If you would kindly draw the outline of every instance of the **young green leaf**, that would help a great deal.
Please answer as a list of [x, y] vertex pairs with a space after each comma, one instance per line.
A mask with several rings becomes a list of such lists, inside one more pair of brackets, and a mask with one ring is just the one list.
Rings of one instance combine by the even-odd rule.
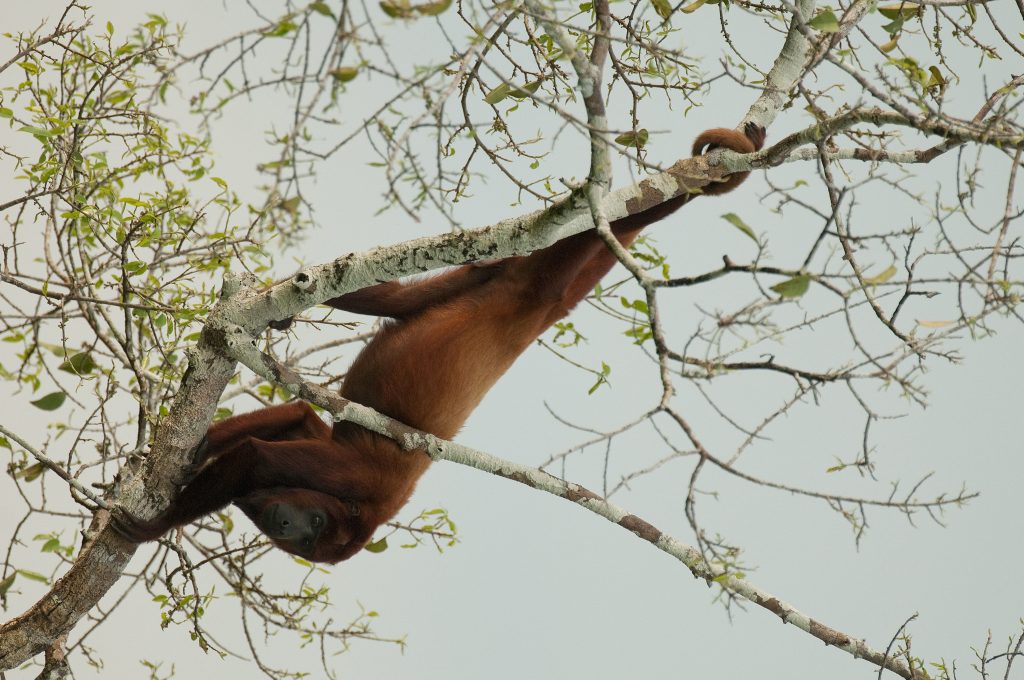
[[34, 406], [42, 410], [50, 411], [58, 409], [64, 402], [67, 395], [62, 392], [53, 392], [37, 400], [29, 402]]
[[670, 0], [651, 0], [652, 5], [657, 13], [662, 19], [666, 20], [672, 15], [672, 6]]
[[649, 131], [645, 128], [641, 128], [635, 131], [631, 131], [621, 134], [614, 139], [616, 143], [624, 146], [633, 147], [640, 149], [646, 145], [649, 137]]
[[503, 83], [490, 91], [485, 95], [484, 100], [487, 104], [494, 105], [500, 102], [504, 99], [508, 97], [512, 89], [510, 85]]
[[519, 88], [511, 89], [508, 94], [509, 97], [519, 100], [522, 100], [527, 98], [535, 92], [539, 87], [542, 81], [538, 80], [529, 83]]
[[365, 550], [372, 553], [380, 553], [385, 551], [388, 548], [387, 539], [386, 537], [377, 541], [370, 543], [365, 546]]
[[328, 5], [324, 2], [318, 2], [311, 3], [310, 9], [322, 15], [327, 16], [332, 18], [334, 17], [333, 13]]
[[14, 571], [8, 576], [2, 580], [0, 580], [0, 596], [3, 596], [10, 589], [14, 582], [18, 572]]
[[384, 13], [391, 18], [407, 18], [411, 17], [413, 12], [412, 8], [407, 0], [382, 0], [379, 5]]
[[810, 276], [806, 274], [801, 274], [774, 285], [770, 288], [784, 298], [798, 298], [804, 295], [808, 291], [810, 280]]
[[97, 367], [89, 352], [80, 352], [70, 357], [59, 365], [58, 369], [62, 371], [78, 375], [85, 375], [90, 373]]
[[808, 22], [808, 26], [822, 33], [834, 33], [839, 31], [839, 24], [837, 19], [830, 7], [826, 7]]
[[354, 79], [358, 75], [360, 70], [358, 66], [341, 66], [330, 71], [330, 75], [339, 82], [348, 82]]
[[921, 6], [911, 2], [902, 2], [898, 4], [879, 6], [878, 10], [881, 15], [887, 19], [894, 20], [898, 18], [902, 20], [908, 20], [914, 18], [920, 14]]
[[39, 478], [46, 471], [46, 467], [40, 463], [35, 464], [27, 467], [17, 473], [16, 477], [27, 482], [32, 482]]
[[36, 572], [22, 569], [18, 569], [16, 573], [17, 573], [24, 577], [44, 584], [49, 583], [49, 579], [45, 576]]
[[756, 243], [758, 242], [757, 236], [751, 227], [746, 224], [739, 216], [734, 213], [728, 213], [723, 215], [721, 217], [745, 234]]
[[867, 285], [875, 285], [883, 283], [889, 280], [898, 272], [894, 265], [891, 265], [878, 274], [873, 276], [864, 278], [864, 283]]
[[436, 16], [447, 10], [452, 5], [452, 0], [438, 0], [422, 4], [415, 6], [415, 10], [420, 14], [426, 16]]

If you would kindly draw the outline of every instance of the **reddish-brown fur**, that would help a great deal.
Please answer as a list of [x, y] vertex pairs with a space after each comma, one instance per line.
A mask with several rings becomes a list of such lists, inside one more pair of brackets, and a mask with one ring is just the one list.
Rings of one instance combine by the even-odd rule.
[[[462, 266], [437, 276], [407, 283], [388, 282], [330, 300], [328, 304], [341, 310], [392, 318], [355, 359], [341, 389], [341, 395], [441, 438], [451, 438], [490, 388], [536, 337], [565, 315], [591, 291], [616, 260], [593, 230], [570, 237], [528, 256]], [[117, 529], [137, 542], [151, 539], [234, 502], [281, 548], [316, 561], [335, 562], [349, 558], [364, 547], [377, 527], [391, 518], [407, 500], [430, 461], [423, 453], [402, 452], [393, 441], [344, 421], [328, 427], [305, 402], [297, 401], [226, 419], [212, 426], [196, 456], [198, 471], [163, 514], [149, 522], [119, 514]], [[762, 148], [764, 129], [749, 123], [743, 134], [721, 128], [704, 131], [693, 144], [695, 155], [721, 147], [746, 154]], [[612, 222], [612, 231], [627, 248], [644, 227], [672, 212], [689, 199], [685, 194], [648, 211]], [[702, 190], [714, 196], [734, 189], [749, 173], [739, 173]], [[309, 522], [305, 542], [277, 530], [293, 521]]]
[[[743, 153], [750, 153], [760, 150], [764, 144], [766, 133], [765, 129], [753, 123], [749, 123], [745, 126], [744, 135], [739, 135], [733, 129], [719, 128], [710, 129], [701, 133], [693, 143], [692, 152], [695, 157], [720, 148], [724, 148]], [[725, 193], [735, 188], [747, 178], [750, 172], [740, 172], [729, 175], [725, 181], [704, 186], [702, 190], [705, 195], [717, 195]]]

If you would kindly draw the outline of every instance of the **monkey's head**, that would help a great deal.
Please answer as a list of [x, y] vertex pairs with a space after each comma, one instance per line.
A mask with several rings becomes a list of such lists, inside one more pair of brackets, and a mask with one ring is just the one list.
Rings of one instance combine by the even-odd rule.
[[276, 546], [292, 554], [312, 561], [334, 563], [350, 558], [368, 543], [379, 523], [372, 521], [356, 501], [348, 501], [308, 489], [272, 488], [255, 492], [234, 502]]

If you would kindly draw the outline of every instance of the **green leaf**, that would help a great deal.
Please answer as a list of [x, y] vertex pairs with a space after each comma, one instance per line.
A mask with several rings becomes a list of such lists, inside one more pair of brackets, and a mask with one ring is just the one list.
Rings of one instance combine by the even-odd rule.
[[914, 18], [920, 14], [921, 6], [911, 2], [902, 2], [898, 4], [879, 6], [878, 10], [881, 15], [891, 20], [908, 20]]
[[623, 296], [620, 296], [620, 302], [624, 308], [631, 309], [646, 314], [650, 313], [646, 301], [640, 300], [639, 299], [630, 301], [629, 299]]
[[821, 11], [812, 19], [808, 22], [808, 26], [823, 33], [834, 33], [839, 31], [839, 24], [837, 19], [830, 7], [826, 7]]
[[593, 386], [588, 391], [588, 395], [592, 395], [601, 385], [610, 384], [608, 380], [611, 370], [610, 366], [603, 362], [602, 363], [602, 370], [597, 374], [597, 379]]
[[648, 325], [644, 325], [640, 326], [636, 326], [624, 332], [625, 336], [633, 339], [635, 344], [640, 345], [653, 337], [652, 331]]
[[770, 288], [784, 298], [798, 298], [804, 295], [808, 291], [810, 280], [810, 276], [806, 274], [801, 274], [774, 285]]
[[734, 213], [728, 213], [723, 215], [721, 217], [745, 234], [757, 244], [758, 240], [757, 236], [751, 227], [746, 224], [739, 216]]
[[383, 12], [388, 16], [394, 18], [408, 18], [412, 16], [412, 8], [407, 0], [382, 0], [379, 4]]
[[904, 23], [902, 19], [897, 19], [882, 26], [883, 30], [887, 32], [890, 35], [895, 37], [901, 34]]
[[222, 530], [225, 535], [229, 535], [234, 529], [234, 524], [231, 515], [227, 513], [220, 512], [216, 514], [220, 520], [222, 524]]
[[14, 571], [8, 576], [2, 580], [0, 580], [0, 596], [4, 595], [10, 589], [14, 582], [17, 575], [17, 571]]
[[614, 141], [618, 144], [625, 146], [634, 147], [641, 150], [646, 144], [650, 135], [646, 128], [642, 128], [635, 131], [626, 132], [616, 137]]
[[59, 134], [49, 130], [35, 126], [22, 126], [19, 131], [30, 133], [38, 138], [51, 138]]
[[890, 58], [890, 63], [894, 65], [905, 73], [907, 77], [919, 83], [923, 86], [928, 84], [930, 77], [929, 72], [919, 66], [919, 64], [913, 58], [907, 57], [902, 58]]
[[708, 0], [695, 0], [695, 1], [681, 8], [681, 11], [688, 14], [694, 12], [702, 6], [707, 3]]
[[91, 356], [88, 352], [81, 352], [72, 356], [58, 366], [59, 370], [78, 375], [85, 375], [91, 373], [97, 366]]
[[275, 207], [276, 208], [284, 211], [292, 215], [296, 215], [301, 204], [301, 198], [296, 196], [288, 199], [281, 200]]
[[328, 5], [324, 2], [315, 2], [310, 5], [310, 9], [322, 15], [334, 18], [333, 13]]
[[28, 579], [47, 584], [49, 583], [49, 579], [45, 576], [36, 572], [31, 571], [22, 569], [18, 569], [16, 573], [17, 573]]
[[283, 20], [273, 28], [263, 33], [263, 35], [270, 37], [282, 37], [287, 35], [297, 28], [297, 24], [288, 20]]
[[358, 75], [360, 70], [358, 66], [343, 66], [331, 70], [330, 75], [339, 82], [348, 82], [354, 79]]
[[652, 5], [659, 16], [666, 21], [672, 15], [672, 6], [670, 0], [651, 0]]
[[46, 467], [41, 463], [37, 463], [25, 468], [17, 473], [16, 477], [20, 478], [27, 482], [31, 482], [37, 479], [46, 471]]
[[380, 553], [384, 551], [388, 548], [387, 540], [386, 537], [377, 541], [370, 543], [365, 546], [365, 550], [366, 550], [372, 553]]
[[415, 6], [415, 10], [422, 15], [427, 16], [436, 16], [447, 10], [452, 5], [452, 0], [438, 0], [422, 4]]
[[5, 107], [0, 107], [0, 117], [5, 118], [13, 118], [13, 110]]
[[510, 85], [503, 83], [486, 94], [484, 100], [487, 104], [494, 105], [508, 97], [512, 89]]
[[516, 88], [509, 91], [508, 96], [518, 100], [522, 100], [527, 98], [535, 92], [539, 87], [542, 81], [538, 80], [528, 83], [520, 88]]
[[114, 106], [128, 100], [133, 96], [133, 92], [129, 90], [119, 90], [110, 94], [107, 99], [107, 103]]
[[58, 409], [64, 402], [67, 395], [61, 391], [57, 391], [49, 394], [37, 400], [29, 402], [34, 406], [42, 410], [51, 411]]
[[889, 280], [898, 272], [894, 265], [891, 265], [875, 276], [864, 278], [864, 284], [869, 285], [875, 285], [883, 283]]
[[612, 384], [608, 380], [608, 376], [611, 375], [611, 367], [601, 361], [601, 371], [597, 375], [597, 381], [587, 391], [588, 395], [593, 394], [602, 385], [608, 385]]

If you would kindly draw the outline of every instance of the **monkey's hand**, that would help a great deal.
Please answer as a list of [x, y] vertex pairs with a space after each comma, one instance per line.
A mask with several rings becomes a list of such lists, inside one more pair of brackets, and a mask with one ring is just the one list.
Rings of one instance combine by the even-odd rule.
[[135, 543], [141, 543], [159, 538], [167, 531], [165, 524], [158, 520], [143, 520], [133, 515], [118, 505], [111, 509], [110, 525], [113, 530], [125, 538]]
[[294, 317], [287, 317], [287, 318], [279, 320], [269, 322], [268, 326], [273, 330], [282, 331], [286, 331], [292, 326], [294, 321]]
[[210, 445], [208, 435], [205, 433], [199, 444], [194, 451], [192, 455], [192, 461], [184, 468], [183, 480], [180, 486], [184, 487], [194, 479], [209, 457], [210, 451]]

